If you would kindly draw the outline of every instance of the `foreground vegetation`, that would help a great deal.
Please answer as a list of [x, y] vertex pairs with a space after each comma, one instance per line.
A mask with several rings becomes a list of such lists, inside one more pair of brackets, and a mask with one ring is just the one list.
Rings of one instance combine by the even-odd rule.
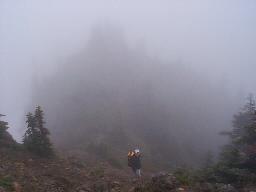
[[238, 114], [234, 115], [233, 125], [233, 129], [228, 132], [222, 132], [221, 135], [228, 136], [230, 141], [227, 145], [223, 147], [219, 160], [215, 163], [209, 160], [203, 168], [199, 169], [193, 169], [179, 168], [175, 170], [174, 174], [179, 182], [184, 185], [195, 186], [199, 183], [206, 183], [215, 185], [218, 184], [229, 184], [237, 188], [243, 188], [246, 186], [254, 186], [256, 182], [256, 110], [255, 101], [252, 95], [250, 95], [246, 104]]
[[[0, 191], [15, 191], [19, 192], [21, 187], [26, 191], [33, 188], [33, 191], [57, 191], [54, 189], [61, 189], [61, 191], [132, 191], [136, 192], [181, 191], [206, 191], [210, 192], [219, 191], [242, 191], [242, 192], [255, 190], [256, 176], [256, 111], [255, 100], [251, 94], [246, 104], [238, 114], [234, 115], [233, 128], [231, 131], [225, 131], [220, 134], [229, 137], [229, 143], [223, 149], [217, 162], [212, 162], [210, 154], [204, 166], [200, 169], [178, 168], [173, 171], [172, 174], [164, 173], [155, 174], [150, 180], [146, 173], [143, 183], [132, 183], [126, 169], [117, 163], [112, 165], [92, 162], [91, 163], [76, 159], [62, 158], [58, 157], [54, 151], [49, 136], [51, 132], [45, 127], [44, 114], [41, 107], [37, 107], [34, 113], [28, 113], [27, 118], [27, 127], [22, 144], [16, 143], [8, 132], [8, 123], [4, 121], [0, 121], [0, 151], [1, 155], [0, 160]], [[105, 145], [101, 149], [103, 156], [105, 151]], [[91, 149], [96, 150], [95, 148], [91, 147]], [[120, 169], [113, 169], [117, 167]]]

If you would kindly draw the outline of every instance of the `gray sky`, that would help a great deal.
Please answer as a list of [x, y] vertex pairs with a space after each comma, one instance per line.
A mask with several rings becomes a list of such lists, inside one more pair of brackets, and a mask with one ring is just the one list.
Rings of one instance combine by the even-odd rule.
[[217, 86], [224, 86], [235, 104], [234, 110], [240, 106], [249, 92], [255, 92], [256, 51], [256, 1], [252, 0], [149, 0], [111, 0], [107, 1], [103, 0], [40, 0], [36, 1], [30, 0], [0, 0], [0, 83], [1, 87], [0, 104], [0, 113], [7, 114], [6, 118], [10, 123], [11, 127], [10, 131], [14, 134], [16, 138], [20, 138], [20, 131], [23, 127], [25, 114], [31, 99], [31, 93], [32, 81], [37, 81], [39, 76], [46, 78], [57, 70], [64, 61], [76, 53], [85, 46], [94, 25], [107, 23], [119, 26], [123, 31], [130, 46], [137, 50], [145, 49], [150, 55], [172, 63], [181, 63], [197, 74], [204, 74], [208, 82]]

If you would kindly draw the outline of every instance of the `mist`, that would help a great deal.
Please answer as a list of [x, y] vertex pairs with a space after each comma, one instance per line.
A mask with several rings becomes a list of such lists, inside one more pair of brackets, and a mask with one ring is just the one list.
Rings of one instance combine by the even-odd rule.
[[[256, 24], [256, 4], [253, 0], [249, 1], [228, 0], [206, 1], [128, 1], [53, 1], [3, 1], [0, 4], [0, 74], [1, 96], [0, 101], [1, 113], [6, 114], [10, 125], [10, 132], [20, 141], [25, 128], [25, 114], [36, 105], [42, 105], [46, 114], [47, 125], [52, 133], [52, 137], [57, 146], [74, 149], [82, 148], [91, 142], [89, 138], [112, 144], [106, 136], [111, 134], [121, 127], [128, 136], [125, 145], [113, 150], [120, 151], [139, 144], [148, 152], [171, 151], [173, 161], [185, 159], [194, 154], [197, 162], [208, 150], [216, 152], [225, 141], [218, 133], [231, 128], [232, 117], [242, 106], [249, 93], [255, 93], [255, 76]], [[158, 144], [165, 135], [167, 143]], [[87, 137], [88, 143], [81, 143]], [[170, 147], [162, 149], [166, 144]]]

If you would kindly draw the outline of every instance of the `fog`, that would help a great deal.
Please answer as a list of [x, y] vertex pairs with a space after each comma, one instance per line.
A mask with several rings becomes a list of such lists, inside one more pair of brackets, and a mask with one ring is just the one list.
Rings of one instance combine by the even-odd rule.
[[[36, 105], [42, 105], [46, 114], [48, 126], [57, 145], [68, 144], [88, 133], [88, 129], [81, 131], [84, 127], [97, 127], [103, 133], [105, 127], [124, 127], [124, 129], [133, 129], [138, 137], [156, 133], [145, 128], [167, 130], [170, 135], [170, 145], [179, 146], [175, 151], [185, 147], [182, 153], [186, 153], [186, 149], [189, 145], [191, 153], [210, 150], [217, 151], [226, 140], [217, 133], [230, 128], [233, 114], [238, 112], [249, 93], [255, 93], [256, 49], [256, 2], [252, 0], [241, 1], [235, 0], [204, 0], [138, 1], [98, 0], [94, 1], [74, 0], [35, 1], [29, 0], [19, 1], [0, 0], [0, 83], [1, 87], [0, 112], [7, 115], [6, 119], [10, 124], [10, 131], [17, 140], [21, 140], [25, 125], [25, 114]], [[68, 126], [77, 131], [69, 141], [66, 137], [72, 133]], [[136, 133], [137, 127], [144, 127]], [[136, 141], [128, 145], [140, 144]], [[85, 113], [78, 117], [77, 113]]]

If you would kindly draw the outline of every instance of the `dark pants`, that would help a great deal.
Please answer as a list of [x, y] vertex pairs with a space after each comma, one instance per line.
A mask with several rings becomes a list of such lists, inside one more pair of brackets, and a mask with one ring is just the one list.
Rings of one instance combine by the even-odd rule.
[[132, 167], [132, 170], [135, 176], [137, 177], [141, 177], [141, 170], [135, 167]]

